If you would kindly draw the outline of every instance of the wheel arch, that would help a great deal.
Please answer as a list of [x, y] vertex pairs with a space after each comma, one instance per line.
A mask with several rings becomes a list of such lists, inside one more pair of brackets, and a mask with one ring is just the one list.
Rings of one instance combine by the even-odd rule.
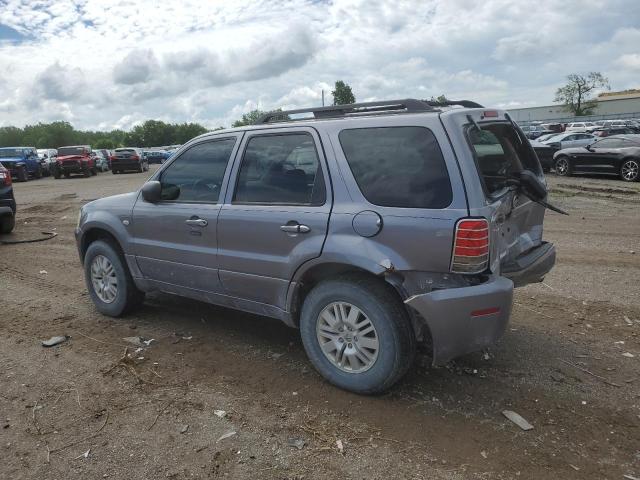
[[106, 241], [113, 246], [124, 259], [124, 251], [116, 236], [106, 228], [102, 226], [92, 226], [84, 232], [81, 238], [79, 246], [79, 251], [81, 260], [84, 264], [85, 255], [91, 243], [100, 240]]

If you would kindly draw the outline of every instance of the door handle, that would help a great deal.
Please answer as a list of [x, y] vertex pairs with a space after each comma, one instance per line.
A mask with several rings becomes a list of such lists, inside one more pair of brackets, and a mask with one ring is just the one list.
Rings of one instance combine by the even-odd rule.
[[280, 226], [281, 231], [283, 231], [289, 233], [308, 233], [312, 230], [308, 226], [301, 224], [286, 224], [288, 225], [284, 225]]
[[191, 218], [187, 220], [186, 219], [185, 223], [190, 226], [206, 227], [208, 224], [207, 220], [199, 218]]

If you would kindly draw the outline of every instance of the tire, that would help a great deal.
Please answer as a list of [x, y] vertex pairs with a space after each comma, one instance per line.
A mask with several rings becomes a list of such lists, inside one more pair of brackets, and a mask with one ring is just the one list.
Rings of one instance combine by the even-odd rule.
[[18, 167], [16, 176], [18, 182], [24, 182], [28, 181], [28, 173], [25, 167], [21, 166], [22, 167]]
[[91, 169], [87, 167], [83, 167], [82, 172], [84, 177], [86, 178], [90, 177], [92, 173], [91, 174]]
[[15, 216], [13, 215], [7, 215], [0, 217], [0, 233], [5, 234], [11, 233], [15, 226]]
[[114, 174], [114, 175], [118, 173], [118, 171], [114, 169], [112, 170], [112, 174]]
[[96, 176], [98, 172], [96, 168], [97, 167], [94, 167], [90, 169], [90, 172], [92, 176]]
[[34, 174], [35, 179], [39, 179], [43, 177], [43, 170], [40, 164], [38, 166]]
[[68, 179], [69, 177], [70, 179], [70, 173], [68, 172], [63, 172], [64, 177]]
[[622, 180], [629, 182], [638, 181], [640, 177], [640, 160], [636, 159], [624, 159], [620, 169], [620, 176]]
[[55, 167], [53, 167], [52, 173], [55, 179], [59, 179], [61, 178], [61, 174], [59, 168]]
[[[391, 287], [374, 278], [358, 275], [351, 275], [327, 281], [323, 281], [313, 288], [304, 301], [300, 321], [300, 329], [303, 345], [311, 362], [319, 373], [329, 382], [343, 389], [362, 394], [373, 394], [385, 391], [397, 382], [406, 372], [414, 360], [416, 348], [416, 341], [409, 317], [401, 301]], [[331, 345], [337, 354], [338, 350], [335, 346], [341, 346], [343, 352], [365, 352], [362, 335], [359, 341], [357, 335], [365, 330], [369, 330], [369, 322], [374, 328], [373, 332], [366, 333], [369, 343], [376, 337], [378, 350], [375, 354], [371, 348], [367, 350], [369, 357], [374, 357], [368, 366], [360, 360], [363, 365], [357, 365], [360, 371], [352, 365], [348, 355], [343, 357], [343, 369], [336, 365], [336, 359], [330, 360], [329, 355], [324, 353], [317, 328], [323, 322], [321, 314], [335, 305], [347, 304], [344, 311], [350, 313], [349, 306], [356, 307], [361, 311], [356, 322], [365, 326], [340, 333], [330, 333], [333, 339], [339, 334], [338, 340], [329, 340], [323, 345]], [[338, 326], [333, 331], [338, 332]]]
[[143, 173], [144, 171], [144, 166], [142, 162], [139, 165], [138, 169], [138, 173]]
[[568, 157], [562, 155], [557, 158], [555, 162], [555, 173], [560, 176], [571, 176], [572, 170], [570, 162]]
[[[119, 317], [131, 311], [143, 303], [145, 294], [136, 287], [123, 257], [111, 242], [99, 240], [90, 244], [84, 258], [84, 269], [86, 285], [91, 298], [98, 311], [103, 314], [114, 317]], [[105, 301], [95, 289], [92, 280], [92, 266], [98, 257], [106, 258], [111, 266], [113, 274], [108, 278], [116, 278], [116, 291], [112, 301]]]

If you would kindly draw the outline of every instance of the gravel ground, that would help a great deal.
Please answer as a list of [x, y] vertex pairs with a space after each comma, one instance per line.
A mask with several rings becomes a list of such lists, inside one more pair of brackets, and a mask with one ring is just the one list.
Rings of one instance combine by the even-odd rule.
[[[153, 294], [137, 313], [119, 321], [98, 314], [87, 296], [72, 234], [80, 205], [94, 198], [130, 191], [144, 183], [145, 174], [113, 175], [106, 173], [93, 178], [45, 179], [14, 185], [19, 208], [17, 229], [11, 238], [31, 238], [54, 227], [59, 236], [46, 242], [0, 246], [0, 479], [108, 478], [215, 478], [306, 479], [322, 478], [499, 479], [622, 479], [640, 476], [640, 185], [602, 178], [558, 178], [550, 174], [551, 200], [572, 213], [569, 217], [548, 213], [545, 238], [558, 246], [558, 264], [543, 283], [517, 290], [510, 328], [488, 358], [481, 354], [468, 355], [442, 368], [429, 367], [429, 358], [421, 356], [407, 378], [385, 396], [363, 397], [341, 391], [325, 383], [308, 364], [297, 332], [275, 321], [166, 295]], [[515, 410], [536, 427], [524, 432], [501, 415], [504, 409]], [[44, 349], [39, 342], [54, 335], [69, 335], [71, 339], [57, 347]], [[138, 335], [155, 341], [138, 351], [122, 338]]]

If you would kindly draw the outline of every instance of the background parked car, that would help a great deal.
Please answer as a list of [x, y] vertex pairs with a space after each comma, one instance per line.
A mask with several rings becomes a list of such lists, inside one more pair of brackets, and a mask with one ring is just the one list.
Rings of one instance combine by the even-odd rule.
[[57, 155], [57, 149], [38, 149], [37, 154], [40, 160], [41, 164], [43, 168], [43, 173], [46, 177], [51, 174], [51, 164], [56, 162]]
[[0, 233], [6, 234], [11, 232], [15, 225], [16, 204], [13, 193], [12, 181], [10, 172], [0, 164]]
[[163, 150], [148, 150], [150, 151], [145, 151], [149, 164], [160, 164], [164, 162], [170, 155], [169, 153]]
[[560, 123], [546, 123], [541, 125], [544, 129], [555, 133], [563, 133], [565, 129], [565, 128], [564, 124]]
[[591, 173], [619, 175], [623, 181], [637, 181], [640, 177], [640, 135], [621, 135], [604, 138], [585, 147], [563, 149], [554, 154], [555, 169], [556, 173], [563, 176], [578, 173]]
[[100, 149], [96, 151], [98, 151], [101, 152], [104, 157], [107, 161], [109, 169], [111, 168], [111, 161], [110, 159], [113, 154], [111, 150], [105, 149]]
[[91, 152], [95, 162], [97, 171], [104, 172], [109, 170], [109, 161], [104, 155], [101, 150]]
[[149, 163], [144, 157], [142, 149], [134, 147], [127, 147], [123, 148], [119, 148], [115, 149], [111, 158], [111, 163], [112, 173], [114, 174], [126, 171], [134, 171], [141, 172], [148, 171], [149, 167]]
[[85, 145], [79, 146], [71, 146], [59, 147], [57, 161], [53, 169], [54, 178], [59, 179], [63, 175], [67, 178], [73, 173], [80, 173], [87, 177], [98, 174], [92, 154], [91, 146]]
[[566, 128], [564, 132], [589, 132], [593, 130], [599, 126], [594, 123], [590, 122], [575, 122], [573, 123], [569, 123]]
[[545, 144], [553, 148], [558, 149], [577, 147], [581, 147], [591, 144], [599, 138], [589, 133], [584, 133], [566, 132], [568, 133], [559, 134], [543, 142]]
[[530, 143], [534, 150], [538, 158], [544, 173], [545, 172], [549, 172], [553, 165], [553, 157], [556, 150], [548, 145], [542, 143], [536, 140], [530, 140]]
[[31, 147], [6, 147], [0, 149], [0, 162], [10, 173], [14, 177], [21, 182], [27, 181], [30, 175], [36, 178], [41, 178], [43, 174], [43, 168], [39, 159], [35, 148]]
[[614, 135], [627, 134], [633, 134], [638, 133], [634, 129], [624, 126], [619, 126], [617, 127], [608, 127], [610, 128], [605, 127], [596, 129], [592, 133], [596, 136], [601, 138], [610, 136]]
[[541, 125], [525, 125], [521, 127], [521, 128], [525, 134], [529, 139], [536, 139], [541, 136], [546, 134], [555, 133], [555, 132], [546, 129]]

